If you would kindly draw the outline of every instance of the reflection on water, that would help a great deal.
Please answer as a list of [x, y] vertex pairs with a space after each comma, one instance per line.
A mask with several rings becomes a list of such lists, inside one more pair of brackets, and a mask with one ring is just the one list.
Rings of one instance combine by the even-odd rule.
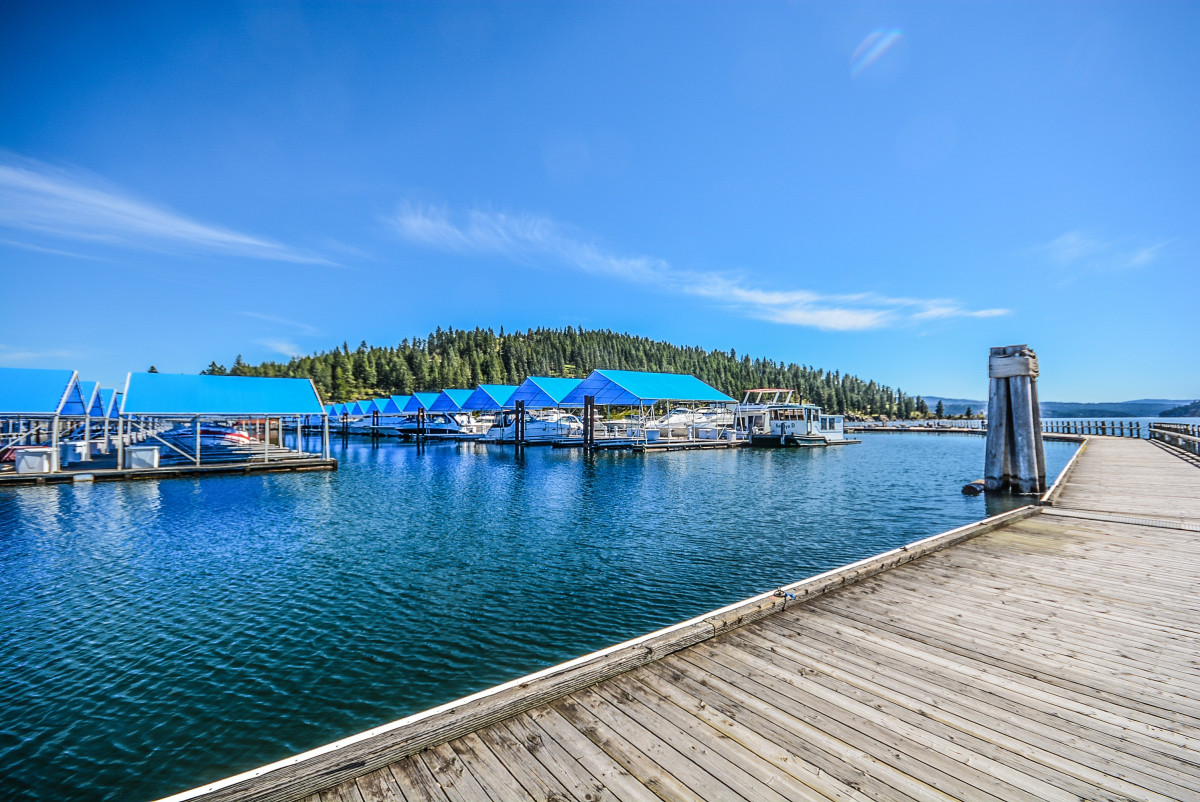
[[[828, 569], [981, 518], [995, 501], [961, 495], [961, 486], [982, 474], [983, 439], [969, 436], [866, 435], [861, 445], [821, 450], [744, 450], [644, 455], [489, 447], [468, 444], [412, 445], [335, 441], [340, 471], [0, 489], [0, 798], [146, 800], [251, 768]], [[1066, 463], [1075, 446], [1047, 442], [1047, 462], [1052, 476]]]

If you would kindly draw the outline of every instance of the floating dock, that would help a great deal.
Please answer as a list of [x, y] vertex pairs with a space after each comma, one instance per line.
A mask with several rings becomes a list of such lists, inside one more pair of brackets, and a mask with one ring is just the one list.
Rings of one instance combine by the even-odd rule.
[[1029, 506], [908, 545], [251, 772], [176, 795], [171, 802], [233, 800], [403, 802], [418, 800], [948, 800], [1197, 799], [1200, 782], [1200, 602], [1200, 471], [1171, 448], [1143, 440], [1090, 438], [1039, 506]]
[[218, 475], [238, 475], [286, 472], [337, 471], [338, 461], [308, 454], [287, 456], [277, 453], [283, 449], [272, 449], [271, 462], [243, 460], [232, 462], [205, 462], [200, 465], [187, 463], [140, 469], [118, 469], [115, 458], [93, 457], [91, 461], [75, 463], [56, 472], [40, 474], [21, 474], [11, 471], [0, 473], [0, 487], [12, 486], [177, 478]]

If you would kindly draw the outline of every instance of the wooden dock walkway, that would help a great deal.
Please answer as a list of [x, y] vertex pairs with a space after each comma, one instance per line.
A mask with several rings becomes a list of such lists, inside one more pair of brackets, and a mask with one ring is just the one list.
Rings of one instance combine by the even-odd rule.
[[255, 772], [179, 795], [173, 799], [304, 799], [308, 802], [508, 801], [771, 800], [1200, 800], [1200, 469], [1144, 440], [1090, 438], [1053, 507], [1025, 508], [791, 586], [795, 599], [768, 595]]

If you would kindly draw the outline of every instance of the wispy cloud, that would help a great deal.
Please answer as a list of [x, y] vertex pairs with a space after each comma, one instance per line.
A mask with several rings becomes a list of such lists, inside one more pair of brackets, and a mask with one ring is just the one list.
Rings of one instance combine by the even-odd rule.
[[0, 344], [0, 364], [20, 362], [36, 362], [43, 363], [58, 360], [72, 360], [80, 356], [78, 352], [65, 349], [30, 349]]
[[111, 261], [102, 257], [40, 246], [34, 244], [8, 239], [0, 239], [0, 244], [36, 252], [81, 259], [99, 261]]
[[1051, 262], [1080, 274], [1088, 272], [1112, 272], [1146, 267], [1159, 259], [1170, 240], [1162, 240], [1150, 243], [1139, 243], [1127, 238], [1114, 240], [1102, 238], [1078, 229], [1064, 233], [1047, 243], [1037, 246], [1032, 250]]
[[307, 323], [292, 320], [284, 317], [268, 315], [256, 312], [248, 311], [243, 311], [241, 314], [246, 317], [277, 325], [291, 328], [304, 335], [316, 335], [320, 333], [319, 329]]
[[459, 253], [495, 254], [523, 264], [568, 267], [581, 271], [717, 301], [758, 319], [835, 331], [849, 331], [875, 329], [905, 323], [957, 317], [991, 317], [1008, 313], [1003, 309], [969, 310], [953, 299], [892, 298], [871, 293], [824, 294], [806, 290], [767, 289], [751, 285], [744, 277], [716, 272], [678, 269], [659, 257], [615, 255], [572, 228], [538, 215], [470, 211], [462, 222], [455, 222], [446, 209], [405, 204], [387, 222], [406, 240], [432, 248]]
[[95, 179], [38, 162], [0, 154], [0, 227], [30, 231], [55, 237], [133, 248], [179, 251], [198, 254], [215, 254], [299, 263], [330, 264], [323, 257], [275, 241], [196, 221], [169, 209], [136, 199], [113, 188], [101, 186]]
[[282, 339], [260, 339], [257, 343], [285, 357], [290, 358], [302, 355], [305, 352], [298, 345], [288, 340]]
[[852, 77], [857, 77], [873, 65], [880, 61], [887, 53], [903, 41], [903, 34], [897, 30], [878, 30], [871, 33], [861, 42], [852, 55], [850, 60]]

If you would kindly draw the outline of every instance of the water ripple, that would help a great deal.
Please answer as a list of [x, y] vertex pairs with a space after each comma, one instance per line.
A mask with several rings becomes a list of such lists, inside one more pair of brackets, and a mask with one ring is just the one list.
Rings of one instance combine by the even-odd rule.
[[[636, 455], [606, 452], [588, 460], [573, 452], [531, 449], [525, 455], [477, 446], [347, 445], [337, 474], [297, 474], [0, 490], [0, 799], [146, 800], [270, 762], [844, 563], [980, 518], [984, 501], [957, 492], [980, 473], [983, 441], [972, 437], [867, 437], [863, 445], [822, 451], [747, 451]], [[1052, 472], [1067, 462], [1071, 447], [1051, 443], [1046, 450]]]

